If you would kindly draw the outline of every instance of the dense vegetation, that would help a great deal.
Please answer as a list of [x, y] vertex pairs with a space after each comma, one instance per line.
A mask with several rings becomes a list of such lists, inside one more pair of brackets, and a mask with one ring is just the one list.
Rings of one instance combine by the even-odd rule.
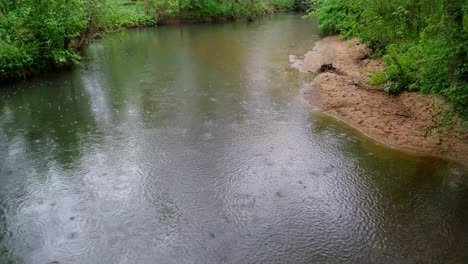
[[20, 0], [2, 0], [0, 4], [0, 81], [24, 77], [48, 68], [72, 65], [80, 60], [79, 49], [89, 40], [98, 37], [104, 32], [115, 30], [125, 26], [151, 26], [169, 19], [177, 19], [193, 21], [209, 21], [215, 19], [227, 19], [239, 17], [251, 17], [281, 9], [304, 9], [311, 1], [313, 8], [313, 14], [318, 17], [321, 32], [326, 35], [339, 33], [346, 38], [359, 37], [384, 58], [386, 69], [384, 73], [375, 75], [372, 81], [376, 83], [386, 83], [386, 92], [395, 93], [404, 90], [419, 91], [443, 95], [464, 117], [468, 119], [468, 1], [458, 0], [316, 0], [237, 0], [230, 1], [214, 0]]
[[326, 35], [339, 33], [346, 38], [359, 37], [384, 58], [386, 69], [384, 73], [375, 75], [372, 81], [376, 83], [386, 83], [385, 90], [390, 93], [396, 93], [403, 90], [418, 91], [443, 95], [462, 115], [466, 120], [468, 116], [468, 1], [464, 0], [321, 0], [312, 0], [314, 8], [312, 13], [318, 17], [321, 32]]
[[0, 5], [0, 81], [21, 78], [51, 67], [56, 67], [72, 65], [80, 59], [79, 50], [87, 40], [98, 37], [104, 32], [117, 29], [123, 26], [150, 26], [162, 20], [170, 18], [184, 18], [193, 21], [201, 21], [215, 19], [227, 19], [237, 17], [251, 17], [279, 9], [289, 9], [300, 7], [300, 1], [288, 0], [241, 0], [231, 1], [209, 0], [47, 0], [1, 0]]

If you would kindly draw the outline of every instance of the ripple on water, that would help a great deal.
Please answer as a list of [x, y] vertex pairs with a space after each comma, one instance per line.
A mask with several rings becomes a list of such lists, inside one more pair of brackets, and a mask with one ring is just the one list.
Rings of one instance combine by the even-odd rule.
[[14, 229], [13, 236], [14, 241], [20, 245], [21, 245], [20, 251], [24, 251], [23, 253], [35, 251], [43, 247], [46, 243], [46, 227], [45, 223], [36, 218], [30, 218], [18, 223]]
[[58, 253], [62, 256], [72, 257], [74, 256], [79, 257], [83, 259], [95, 259], [97, 253], [95, 249], [100, 245], [98, 240], [89, 238], [89, 234], [85, 231], [78, 229], [72, 229], [70, 230], [65, 230], [51, 238], [52, 242], [50, 246], [50, 249]]
[[[61, 264], [114, 263], [295, 263], [464, 263], [456, 258], [466, 252], [466, 182], [463, 176], [445, 163], [418, 163], [422, 158], [409, 159], [386, 149], [367, 148], [369, 144], [353, 136], [335, 122], [313, 115], [296, 97], [301, 78], [287, 68], [291, 37], [279, 38], [278, 32], [310, 37], [300, 27], [311, 29], [309, 22], [273, 16], [252, 26], [188, 27], [166, 28], [157, 34], [153, 30], [133, 32], [128, 38], [90, 48], [99, 61], [97, 69], [81, 72], [84, 82], [61, 83], [62, 77], [53, 78], [42, 85], [64, 89], [53, 98], [47, 90], [25, 89], [6, 99], [5, 108], [0, 110], [0, 217], [0, 257], [14, 255], [22, 258], [17, 263]], [[121, 63], [122, 56], [109, 56], [123, 47], [136, 55], [134, 63]], [[29, 98], [36, 98], [36, 111], [14, 110]], [[198, 56], [184, 56], [184, 64], [173, 58], [182, 49]], [[66, 103], [59, 116], [45, 110], [57, 108], [55, 100]], [[210, 65], [221, 61], [214, 54], [226, 54], [233, 63]], [[233, 43], [240, 46], [231, 54], [224, 49]], [[127, 70], [124, 80], [112, 72], [116, 70]], [[201, 46], [212, 48], [213, 54], [198, 51]], [[427, 177], [434, 169], [447, 175]], [[151, 49], [141, 48], [141, 42], [151, 45]]]

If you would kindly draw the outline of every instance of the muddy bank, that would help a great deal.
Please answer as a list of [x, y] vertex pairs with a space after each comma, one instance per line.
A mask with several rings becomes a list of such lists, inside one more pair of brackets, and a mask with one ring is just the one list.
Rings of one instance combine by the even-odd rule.
[[[356, 128], [369, 137], [388, 145], [416, 153], [449, 159], [468, 165], [468, 133], [464, 132], [458, 127], [452, 128], [452, 132], [445, 131], [436, 121], [447, 107], [441, 98], [432, 95], [404, 92], [396, 96], [386, 94], [381, 86], [372, 86], [368, 84], [369, 72], [383, 69], [383, 64], [381, 60], [368, 59], [371, 51], [357, 40], [341, 41], [336, 37], [327, 37], [317, 43], [313, 50], [307, 53], [303, 61], [295, 61], [294, 65], [304, 71], [318, 73], [308, 89], [303, 92], [308, 102], [325, 113], [339, 119]], [[332, 68], [326, 67], [319, 70], [323, 64], [332, 64]]]

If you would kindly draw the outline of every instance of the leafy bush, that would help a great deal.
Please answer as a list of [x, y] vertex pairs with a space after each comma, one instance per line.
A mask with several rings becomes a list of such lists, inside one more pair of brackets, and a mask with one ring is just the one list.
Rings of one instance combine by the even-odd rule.
[[79, 38], [93, 20], [101, 15], [92, 16], [90, 10], [97, 10], [90, 7], [93, 1], [77, 0], [23, 0], [21, 1], [4, 1], [0, 7], [2, 14], [0, 22], [0, 79], [23, 77], [31, 73], [53, 65], [59, 66], [72, 64], [78, 61], [80, 57], [76, 50], [71, 44], [72, 39]]
[[468, 2], [460, 0], [446, 1], [420, 0], [416, 1], [400, 0], [387, 1], [383, 0], [370, 1], [364, 0], [312, 0], [313, 9], [311, 14], [317, 16], [319, 21], [319, 28], [322, 34], [327, 35], [340, 33], [344, 38], [359, 37], [385, 59], [385, 73], [370, 80], [374, 83], [387, 83], [385, 90], [390, 93], [397, 93], [403, 90], [418, 91], [443, 95], [465, 119], [468, 119]]
[[208, 0], [48, 0], [1, 0], [0, 5], [0, 81], [18, 78], [23, 78], [31, 74], [51, 67], [68, 65], [76, 63], [81, 59], [77, 51], [87, 40], [95, 38], [103, 32], [116, 30], [124, 26], [149, 26], [154, 25], [154, 16], [155, 10], [160, 10], [162, 18], [180, 14], [189, 14], [191, 18], [201, 20], [220, 17], [224, 18], [246, 16], [254, 16], [271, 12], [275, 9], [293, 9], [299, 1], [289, 0], [242, 0], [230, 1]]
[[81, 31], [85, 26], [83, 12], [84, 6], [82, 0], [62, 1], [46, 0], [40, 1], [24, 0], [11, 7], [10, 12], [6, 13], [0, 23], [0, 69], [2, 69], [2, 74], [7, 74], [7, 70], [12, 70], [19, 69], [36, 65], [43, 66], [47, 61], [51, 61], [55, 63], [67, 63], [73, 61], [76, 57], [73, 51], [68, 49], [68, 40], [79, 35]]

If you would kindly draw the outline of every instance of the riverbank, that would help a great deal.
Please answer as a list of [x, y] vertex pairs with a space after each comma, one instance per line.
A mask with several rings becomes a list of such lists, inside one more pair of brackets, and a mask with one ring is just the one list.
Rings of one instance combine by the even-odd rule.
[[[264, 0], [253, 3], [246, 0], [231, 2], [201, 1], [200, 2], [186, 1], [171, 2], [166, 0], [154, 1], [135, 1], [123, 2], [119, 0], [105, 0], [97, 2], [85, 2], [77, 0], [69, 1], [60, 0], [54, 1], [22, 1], [17, 4], [7, 2], [0, 6], [0, 13], [5, 23], [0, 24], [0, 83], [25, 79], [38, 74], [78, 64], [82, 58], [80, 51], [87, 43], [108, 33], [125, 28], [147, 27], [156, 25], [173, 24], [222, 22], [235, 19], [244, 18], [251, 20], [262, 15], [279, 11], [292, 10], [299, 8], [293, 0]], [[70, 17], [65, 22], [62, 17]]]
[[[334, 117], [361, 131], [365, 135], [387, 145], [420, 154], [439, 157], [456, 161], [468, 165], [468, 133], [461, 128], [461, 122], [455, 122], [449, 131], [437, 122], [449, 108], [442, 98], [433, 95], [410, 92], [403, 92], [398, 95], [389, 95], [383, 91], [383, 86], [372, 86], [368, 84], [369, 78], [369, 73], [383, 70], [383, 64], [382, 60], [370, 59], [371, 51], [357, 40], [342, 41], [335, 37], [327, 37], [317, 43], [313, 49], [306, 54], [303, 62], [295, 64], [303, 71], [318, 73], [309, 87], [304, 92], [305, 97], [310, 104], [318, 108], [325, 113]], [[327, 69], [322, 68], [323, 72], [319, 73], [320, 69], [323, 64], [332, 64], [333, 68]]]

